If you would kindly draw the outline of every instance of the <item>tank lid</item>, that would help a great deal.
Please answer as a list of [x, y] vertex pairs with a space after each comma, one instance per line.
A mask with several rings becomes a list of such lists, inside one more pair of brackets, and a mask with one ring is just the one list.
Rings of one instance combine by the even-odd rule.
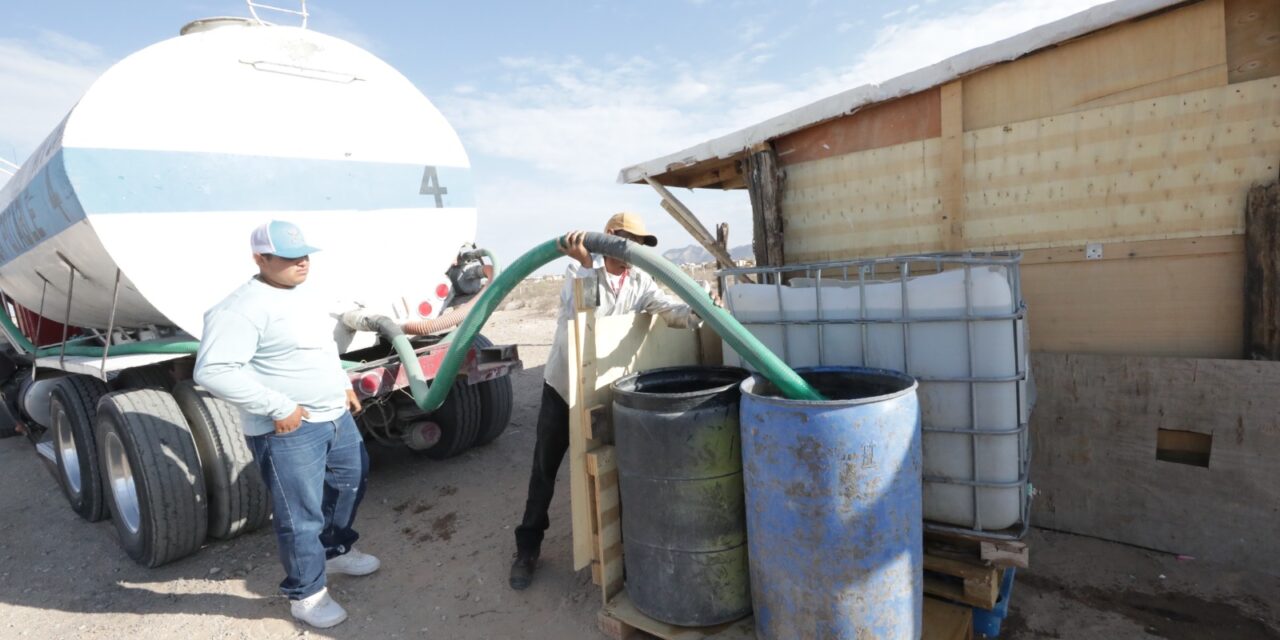
[[180, 35], [185, 35], [210, 31], [216, 29], [227, 27], [245, 27], [256, 26], [260, 23], [252, 18], [238, 17], [226, 17], [224, 16], [199, 19], [193, 21], [183, 26], [180, 30]]

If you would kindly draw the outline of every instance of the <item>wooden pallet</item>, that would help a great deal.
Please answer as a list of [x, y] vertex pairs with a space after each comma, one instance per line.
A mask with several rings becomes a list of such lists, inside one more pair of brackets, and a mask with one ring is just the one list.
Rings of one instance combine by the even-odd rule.
[[934, 534], [926, 536], [924, 561], [925, 577], [924, 589], [927, 594], [985, 609], [992, 609], [997, 602], [1004, 569], [1011, 567], [1027, 568], [1030, 553], [1024, 542], [991, 542]]
[[[598, 625], [601, 632], [613, 640], [642, 640], [648, 638], [658, 638], [662, 640], [755, 640], [754, 619], [750, 616], [738, 621], [717, 626], [694, 628], [669, 625], [652, 619], [636, 609], [623, 590], [598, 613]], [[972, 608], [929, 597], [924, 598], [922, 640], [973, 640]]]

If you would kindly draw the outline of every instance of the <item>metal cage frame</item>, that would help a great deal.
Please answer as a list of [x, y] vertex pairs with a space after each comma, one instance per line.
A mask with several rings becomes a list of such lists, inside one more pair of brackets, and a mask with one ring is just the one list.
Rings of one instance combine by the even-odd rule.
[[[787, 327], [815, 326], [819, 366], [830, 365], [825, 360], [824, 328], [833, 325], [853, 325], [859, 327], [862, 350], [859, 366], [868, 366], [868, 328], [872, 325], [900, 325], [902, 332], [904, 372], [922, 382], [967, 383], [970, 401], [970, 429], [923, 426], [923, 432], [968, 435], [974, 473], [970, 479], [926, 475], [923, 482], [968, 487], [974, 514], [970, 527], [925, 520], [925, 530], [995, 540], [1020, 540], [1030, 527], [1030, 503], [1033, 492], [1029, 481], [1030, 447], [1029, 353], [1025, 323], [1026, 307], [1021, 295], [1020, 278], [1021, 252], [963, 253], [932, 253], [857, 260], [808, 263], [794, 265], [728, 268], [717, 272], [721, 290], [727, 292], [730, 280], [750, 282], [742, 276], [751, 276], [757, 283], [775, 286], [780, 319], [772, 321], [742, 321], [743, 326], [780, 326], [784, 361], [792, 363]], [[964, 322], [967, 339], [968, 376], [917, 376], [910, 371], [910, 325], [940, 322]], [[912, 277], [961, 269], [965, 272], [965, 314], [911, 318], [906, 285]], [[1014, 376], [980, 377], [975, 375], [974, 323], [1009, 320], [1014, 336]], [[981, 429], [978, 422], [977, 383], [1015, 383], [1018, 421], [1016, 428]], [[976, 267], [1003, 267], [1012, 294], [1013, 312], [1002, 314], [975, 314], [973, 302], [972, 271]], [[979, 438], [1018, 438], [1018, 479], [1008, 482], [982, 481], [979, 469]], [[980, 499], [981, 489], [1019, 489], [1019, 521], [1012, 527], [993, 531], [982, 527]], [[858, 282], [858, 317], [853, 319], [832, 319], [824, 317], [822, 298], [824, 278], [845, 283]], [[896, 318], [867, 318], [866, 285], [885, 283], [873, 277], [895, 277], [901, 286], [901, 316]], [[816, 300], [816, 320], [787, 320], [781, 289], [797, 277], [812, 279]], [[725, 295], [728, 310], [735, 316], [732, 296]]]

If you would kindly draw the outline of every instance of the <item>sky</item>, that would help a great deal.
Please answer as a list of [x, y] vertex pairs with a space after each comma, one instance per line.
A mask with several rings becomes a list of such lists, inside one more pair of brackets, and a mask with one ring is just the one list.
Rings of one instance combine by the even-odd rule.
[[[619, 169], [672, 153], [861, 85], [880, 82], [1099, 4], [1099, 0], [921, 0], [909, 2], [808, 0], [490, 1], [319, 0], [307, 3], [312, 29], [343, 38], [373, 52], [401, 71], [438, 107], [457, 130], [472, 162], [479, 216], [478, 241], [508, 262], [539, 242], [571, 229], [598, 229], [611, 213], [627, 209], [641, 214], [661, 240], [660, 249], [679, 248], [695, 241], [659, 207], [660, 198], [648, 186], [616, 184]], [[248, 16], [246, 4], [238, 0], [43, 0], [39, 2], [0, 0], [0, 159], [23, 163], [101, 72], [130, 53], [175, 35], [191, 19], [219, 15]], [[751, 215], [746, 191], [676, 190], [675, 194], [709, 227], [728, 221], [731, 245], [750, 244]], [[297, 7], [297, 0], [271, 0], [278, 6]]]

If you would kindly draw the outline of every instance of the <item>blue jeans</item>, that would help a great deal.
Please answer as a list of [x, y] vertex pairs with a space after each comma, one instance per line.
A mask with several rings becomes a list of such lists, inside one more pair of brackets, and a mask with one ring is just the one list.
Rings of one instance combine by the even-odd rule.
[[287, 576], [280, 586], [282, 593], [292, 600], [305, 598], [322, 590], [326, 585], [325, 561], [348, 552], [359, 536], [352, 526], [366, 486], [368, 456], [354, 419], [349, 412], [331, 422], [305, 422], [295, 431], [281, 435], [273, 434], [246, 437], [272, 497], [274, 527], [277, 537], [279, 555]]

